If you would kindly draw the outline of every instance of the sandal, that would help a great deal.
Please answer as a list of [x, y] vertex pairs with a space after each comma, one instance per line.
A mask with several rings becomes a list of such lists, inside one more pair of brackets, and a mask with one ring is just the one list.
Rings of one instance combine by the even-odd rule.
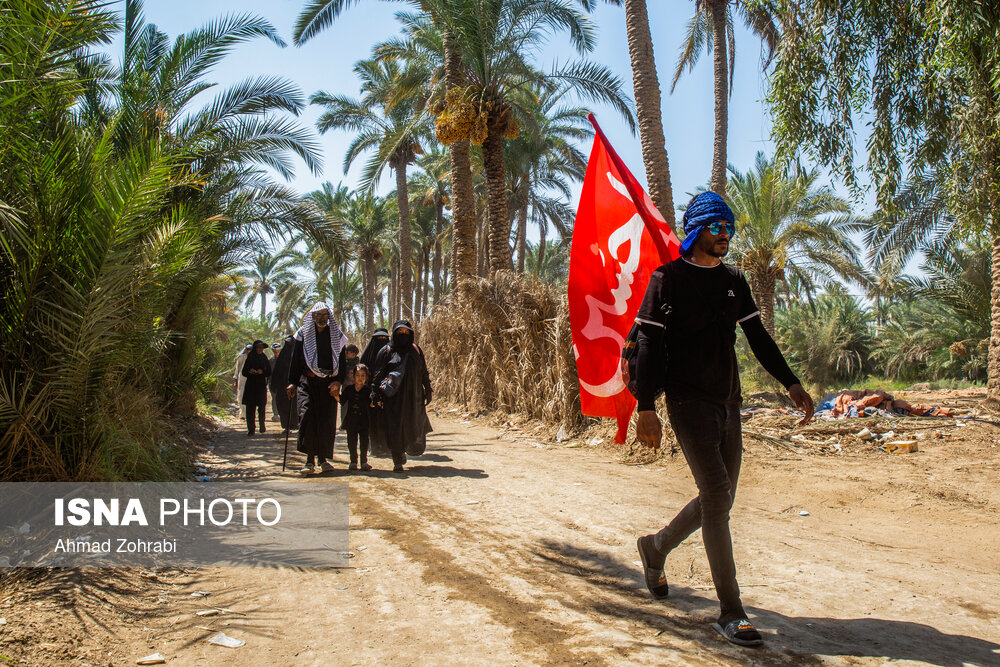
[[747, 618], [731, 621], [724, 627], [717, 623], [712, 627], [730, 642], [740, 646], [759, 646], [763, 644], [763, 638], [752, 623]]

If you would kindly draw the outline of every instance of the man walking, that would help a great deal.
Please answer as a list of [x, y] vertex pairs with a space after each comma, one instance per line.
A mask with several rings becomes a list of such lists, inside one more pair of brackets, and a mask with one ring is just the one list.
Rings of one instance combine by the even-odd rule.
[[239, 417], [241, 420], [245, 418], [246, 411], [246, 407], [243, 403], [243, 397], [246, 380], [242, 373], [243, 366], [254, 345], [248, 343], [238, 354], [236, 358], [236, 364], [233, 378], [236, 395], [236, 401], [239, 407]]
[[754, 354], [765, 369], [787, 389], [792, 400], [806, 414], [800, 425], [812, 419], [813, 403], [763, 325], [745, 277], [739, 270], [722, 262], [735, 230], [733, 213], [722, 198], [711, 191], [693, 197], [684, 215], [685, 238], [681, 246], [682, 258], [656, 269], [651, 278], [636, 320], [640, 323], [637, 365], [638, 437], [644, 445], [658, 449], [663, 434], [654, 404], [659, 391], [664, 390], [670, 422], [700, 492], [668, 525], [655, 534], [639, 537], [637, 545], [643, 565], [646, 585], [655, 598], [667, 597], [668, 586], [663, 569], [667, 555], [700, 527], [722, 613], [713, 627], [729, 641], [743, 646], [761, 645], [762, 638], [743, 610], [736, 574], [728, 517], [735, 495], [742, 454], [740, 411], [741, 395], [735, 348], [737, 323], [741, 326]]
[[286, 390], [288, 398], [295, 397], [299, 421], [297, 450], [307, 455], [307, 463], [300, 471], [304, 476], [317, 472], [329, 472], [335, 469], [330, 461], [333, 457], [338, 399], [346, 368], [344, 349], [347, 342], [346, 337], [331, 316], [331, 311], [325, 303], [318, 303], [304, 316], [302, 326], [294, 336], [295, 344], [289, 368]]

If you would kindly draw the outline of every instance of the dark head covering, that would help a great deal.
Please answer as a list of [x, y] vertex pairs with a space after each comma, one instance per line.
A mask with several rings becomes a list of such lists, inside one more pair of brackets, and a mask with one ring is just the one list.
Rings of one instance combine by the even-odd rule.
[[272, 350], [280, 350], [282, 346], [281, 344], [276, 342], [277, 343], [274, 343], [270, 346]]
[[703, 230], [712, 223], [720, 220], [724, 220], [731, 224], [735, 224], [734, 214], [723, 198], [714, 192], [709, 191], [698, 194], [691, 200], [684, 213], [683, 222], [686, 235], [680, 249], [681, 254], [686, 254], [697, 240]]
[[[392, 348], [394, 352], [404, 353], [409, 351], [413, 344], [414, 337], [412, 324], [407, 320], [401, 319], [394, 324], [392, 328]], [[410, 329], [411, 333], [407, 334], [397, 331], [403, 327]]]
[[360, 357], [361, 362], [370, 368], [368, 369], [373, 369], [378, 352], [389, 342], [389, 331], [383, 328], [377, 328], [373, 333], [369, 343]]

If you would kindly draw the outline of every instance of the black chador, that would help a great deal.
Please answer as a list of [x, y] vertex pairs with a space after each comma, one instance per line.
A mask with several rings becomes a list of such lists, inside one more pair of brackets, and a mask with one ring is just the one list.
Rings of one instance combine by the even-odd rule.
[[313, 461], [318, 458], [320, 466], [333, 456], [334, 440], [336, 433], [337, 403], [331, 394], [331, 388], [339, 388], [343, 381], [345, 336], [331, 317], [329, 307], [319, 302], [304, 318], [303, 325], [294, 336], [295, 344], [289, 368], [288, 383], [296, 387], [295, 399], [299, 421], [297, 450], [308, 455], [307, 467], [303, 472], [312, 472]]
[[[415, 456], [423, 454], [426, 446], [426, 434], [432, 430], [425, 408], [430, 401], [432, 393], [428, 371], [422, 351], [413, 342], [413, 328], [407, 320], [400, 320], [394, 325], [390, 344], [377, 354], [373, 376], [373, 396], [382, 403], [382, 418], [385, 425], [385, 433], [393, 459], [395, 471], [400, 472], [408, 454]], [[398, 382], [398, 390], [387, 386]]]
[[289, 372], [296, 343], [293, 336], [288, 336], [284, 341], [280, 352], [275, 361], [274, 368], [270, 383], [270, 390], [273, 395], [278, 416], [282, 429], [298, 429], [298, 412], [293, 407], [293, 402], [286, 393], [287, 383], [296, 384], [289, 381]]
[[[376, 457], [387, 458], [391, 456], [385, 433], [385, 426], [381, 417], [381, 410], [373, 409], [368, 412], [369, 422], [368, 430], [371, 454]], [[377, 355], [389, 342], [389, 331], [383, 328], [376, 328], [370, 341], [361, 356], [361, 363], [369, 367], [369, 385], [371, 384], [372, 376], [376, 367]]]
[[246, 408], [246, 419], [248, 435], [252, 436], [255, 432], [255, 412], [259, 417], [260, 432], [265, 432], [265, 411], [268, 400], [268, 379], [271, 374], [271, 365], [263, 350], [267, 347], [262, 341], [256, 340], [248, 354], [241, 371], [242, 376], [246, 378], [241, 402]]

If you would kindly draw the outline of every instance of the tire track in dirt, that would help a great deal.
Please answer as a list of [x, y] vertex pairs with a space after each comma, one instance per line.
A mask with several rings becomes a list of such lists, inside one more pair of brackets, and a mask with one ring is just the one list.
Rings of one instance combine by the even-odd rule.
[[[544, 652], [548, 664], [636, 664], [680, 660], [682, 664], [730, 665], [818, 665], [823, 663], [811, 656], [791, 656], [765, 648], [751, 653], [723, 644], [715, 649], [705, 620], [649, 599], [635, 580], [635, 572], [606, 552], [574, 547], [553, 540], [522, 536], [522, 546], [499, 526], [491, 530], [471, 509], [447, 507], [433, 498], [396, 485], [389, 489], [381, 483], [352, 486], [352, 514], [365, 517], [366, 529], [384, 528], [386, 538], [411, 558], [423, 564], [425, 581], [446, 586], [457, 598], [488, 608], [495, 620], [511, 630], [517, 640]], [[483, 563], [476, 571], [458, 562], [471, 556]], [[534, 591], [534, 600], [525, 599], [526, 590]], [[568, 617], [566, 622], [555, 621], [552, 616]]]

